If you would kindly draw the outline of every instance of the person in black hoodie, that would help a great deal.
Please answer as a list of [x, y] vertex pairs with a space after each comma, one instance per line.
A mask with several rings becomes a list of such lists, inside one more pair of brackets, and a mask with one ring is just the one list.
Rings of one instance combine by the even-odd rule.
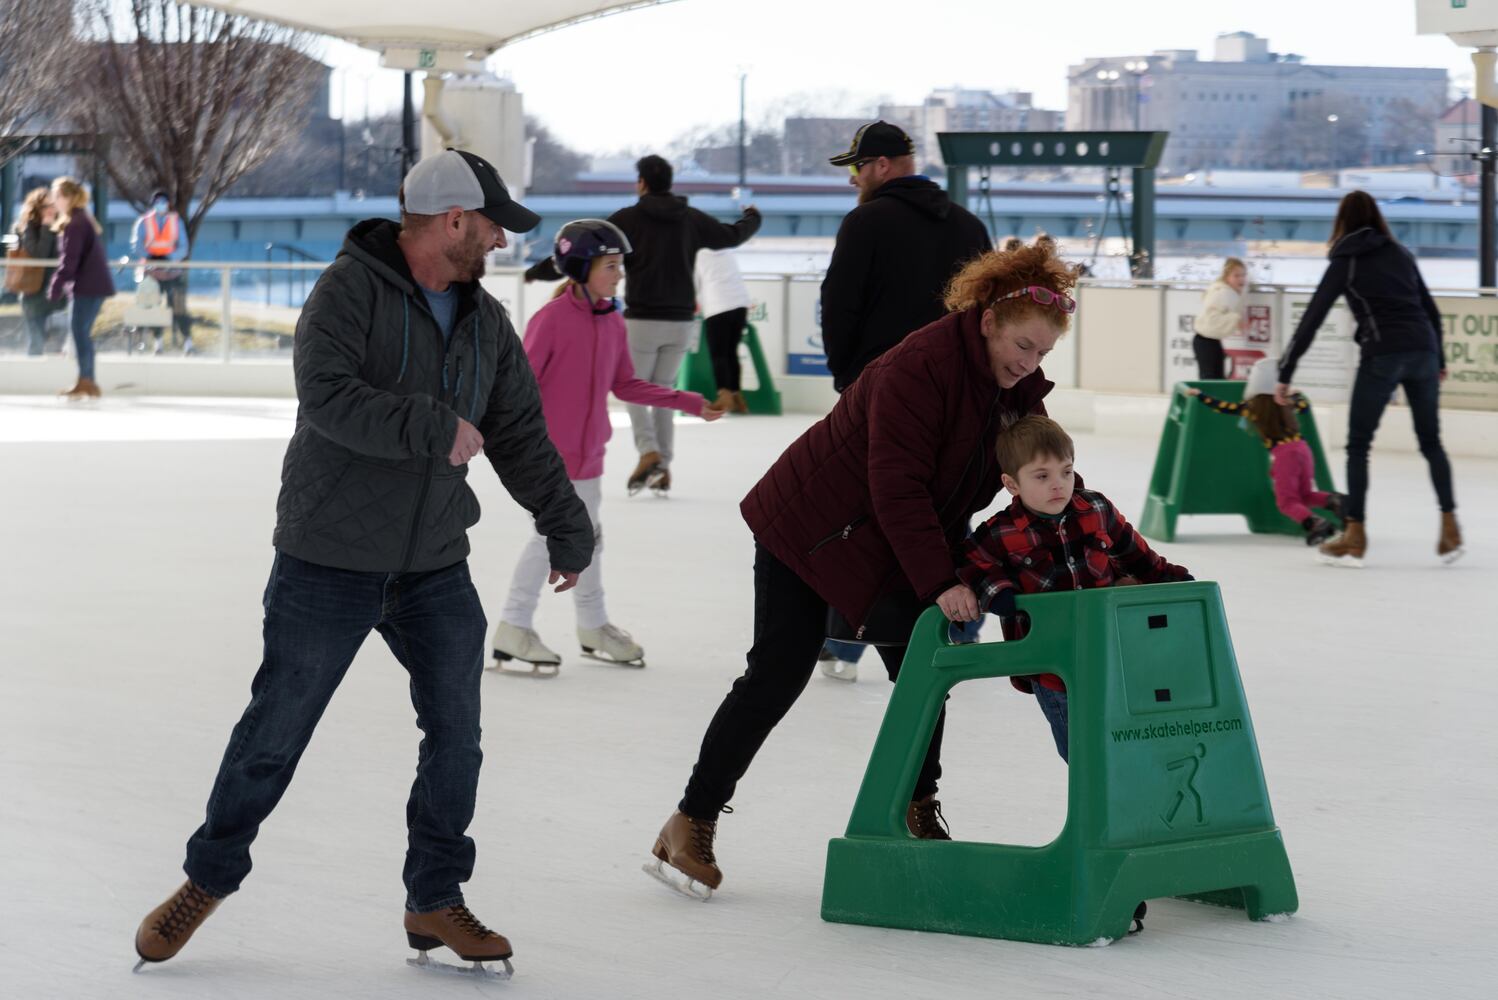
[[[672, 194], [673, 170], [668, 161], [654, 154], [637, 160], [637, 203], [614, 212], [607, 220], [625, 233], [632, 249], [625, 256], [624, 316], [627, 324], [631, 357], [637, 376], [659, 385], [673, 386], [695, 330], [696, 296], [694, 273], [696, 254], [701, 249], [725, 249], [739, 246], [759, 230], [762, 220], [758, 210], [748, 205], [735, 223], [724, 223], [687, 204], [687, 198]], [[674, 410], [631, 404], [627, 407], [640, 460], [627, 481], [631, 496], [647, 487], [663, 494], [671, 487], [670, 470], [674, 438]], [[563, 276], [548, 257], [525, 271], [526, 280], [560, 280]]]
[[[992, 247], [986, 227], [972, 214], [952, 203], [942, 188], [916, 172], [914, 142], [901, 128], [880, 120], [859, 128], [847, 151], [830, 158], [832, 164], [850, 169], [850, 184], [858, 189], [858, 206], [843, 219], [821, 289], [821, 335], [836, 390], [840, 393], [853, 383], [866, 366], [909, 334], [945, 316], [944, 295], [948, 282], [964, 264]], [[855, 680], [863, 646], [829, 639], [821, 657], [823, 674], [841, 680]]]
[[988, 231], [975, 216], [952, 202], [938, 185], [916, 172], [914, 143], [900, 127], [878, 120], [860, 128], [846, 152], [829, 158], [832, 164], [850, 169], [850, 183], [858, 189], [858, 206], [843, 219], [821, 289], [821, 321], [823, 342], [835, 387], [840, 393], [852, 383], [866, 365], [912, 332], [944, 316], [943, 292], [961, 265], [992, 248]]
[[1440, 440], [1438, 406], [1441, 381], [1447, 376], [1442, 346], [1442, 318], [1423, 281], [1412, 254], [1394, 239], [1373, 198], [1364, 191], [1351, 191], [1341, 200], [1330, 240], [1329, 265], [1301, 319], [1280, 364], [1276, 401], [1287, 404], [1295, 368], [1338, 298], [1345, 295], [1357, 323], [1355, 335], [1361, 354], [1349, 407], [1347, 486], [1343, 533], [1319, 547], [1324, 562], [1360, 567], [1367, 544], [1364, 522], [1368, 475], [1368, 453], [1383, 412], [1396, 389], [1403, 386], [1421, 451], [1427, 461], [1442, 515], [1436, 553], [1448, 564], [1462, 555], [1462, 539], [1456, 519], [1451, 467]]
[[[696, 254], [701, 249], [725, 249], [739, 246], [761, 228], [761, 213], [747, 205], [738, 221], [726, 224], [687, 204], [687, 198], [672, 194], [673, 168], [663, 157], [649, 154], [638, 161], [637, 203], [613, 213], [608, 220], [627, 235], [631, 249], [625, 256], [624, 316], [627, 324], [631, 357], [637, 376], [659, 385], [673, 387], [695, 331], [696, 296], [694, 273]], [[664, 495], [671, 487], [670, 465], [673, 454], [675, 410], [631, 404], [627, 407], [640, 460], [627, 481], [630, 495], [648, 487]], [[527, 280], [558, 280], [561, 276], [547, 259], [526, 272]]]

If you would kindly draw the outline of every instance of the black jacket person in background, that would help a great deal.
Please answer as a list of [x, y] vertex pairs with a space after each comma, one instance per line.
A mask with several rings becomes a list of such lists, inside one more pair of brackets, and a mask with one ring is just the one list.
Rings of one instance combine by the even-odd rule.
[[962, 264], [989, 250], [992, 243], [984, 225], [968, 211], [952, 203], [943, 189], [916, 171], [913, 141], [901, 128], [879, 120], [859, 128], [847, 152], [829, 158], [832, 164], [850, 168], [850, 183], [858, 189], [858, 206], [843, 219], [821, 290], [821, 321], [823, 341], [835, 388], [840, 392], [854, 381], [866, 365], [914, 331], [944, 316], [943, 295], [946, 285]]

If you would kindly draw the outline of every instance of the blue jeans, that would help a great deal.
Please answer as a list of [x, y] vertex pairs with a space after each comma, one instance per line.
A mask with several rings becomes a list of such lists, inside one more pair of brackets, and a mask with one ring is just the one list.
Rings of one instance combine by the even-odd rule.
[[92, 330], [105, 299], [101, 296], [75, 296], [72, 301], [71, 318], [71, 330], [74, 342], [79, 370], [79, 377], [91, 379], [95, 378], [95, 352], [92, 336]]
[[190, 879], [216, 896], [235, 892], [251, 868], [249, 846], [285, 791], [320, 718], [369, 630], [377, 630], [410, 676], [410, 693], [422, 734], [415, 780], [406, 809], [408, 844], [404, 873], [407, 909], [422, 913], [463, 903], [460, 885], [471, 876], [476, 848], [465, 832], [472, 818], [480, 767], [480, 696], [486, 622], [465, 561], [431, 573], [360, 573], [317, 565], [278, 552], [264, 596], [263, 661], [251, 684], [252, 699], [231, 735], [208, 802], [205, 822], [188, 841], [184, 870]]
[[1037, 701], [1051, 728], [1058, 752], [1063, 760], [1069, 762], [1069, 738], [1068, 699], [1066, 693], [1055, 691], [1042, 685], [1038, 680], [1032, 679], [1032, 686]]
[[1439, 429], [1440, 357], [1431, 350], [1367, 356], [1358, 367], [1350, 403], [1347, 448], [1347, 496], [1344, 505], [1345, 517], [1355, 520], [1364, 520], [1369, 479], [1368, 456], [1380, 419], [1396, 388], [1404, 387], [1421, 453], [1426, 459], [1441, 511], [1453, 512], [1455, 505], [1451, 466], [1440, 441]]

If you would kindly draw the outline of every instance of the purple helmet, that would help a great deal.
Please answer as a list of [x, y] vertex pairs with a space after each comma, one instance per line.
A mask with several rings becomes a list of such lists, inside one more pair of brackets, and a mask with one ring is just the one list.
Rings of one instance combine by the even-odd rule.
[[555, 236], [553, 260], [558, 270], [565, 276], [579, 283], [586, 282], [593, 258], [609, 254], [628, 254], [632, 252], [631, 244], [625, 234], [614, 224], [602, 219], [581, 219], [564, 224]]

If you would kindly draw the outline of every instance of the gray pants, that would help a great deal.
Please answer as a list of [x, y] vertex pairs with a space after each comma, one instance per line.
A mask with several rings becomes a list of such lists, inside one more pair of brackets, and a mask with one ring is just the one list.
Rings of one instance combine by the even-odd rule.
[[[682, 360], [690, 346], [697, 327], [696, 321], [678, 321], [627, 319], [628, 342], [636, 376], [661, 386], [674, 387]], [[654, 451], [660, 454], [662, 467], [669, 467], [673, 454], [674, 432], [674, 409], [629, 404], [627, 408], [637, 450], [641, 454]]]

